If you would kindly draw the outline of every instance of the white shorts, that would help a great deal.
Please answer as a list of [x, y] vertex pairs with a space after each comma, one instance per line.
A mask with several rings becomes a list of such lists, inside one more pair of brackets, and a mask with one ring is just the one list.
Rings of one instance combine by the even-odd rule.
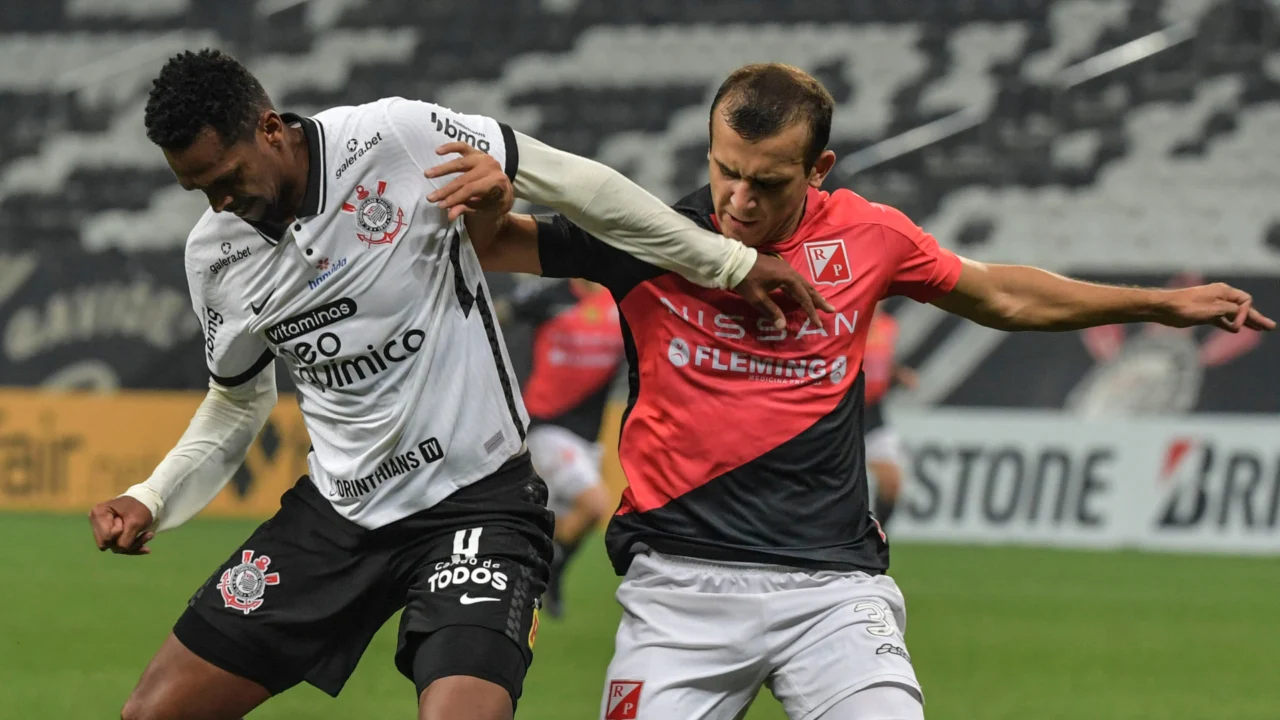
[[865, 451], [867, 463], [878, 462], [890, 463], [901, 467], [905, 466], [905, 456], [900, 437], [894, 429], [887, 425], [883, 425], [868, 432], [865, 438]]
[[650, 553], [637, 555], [616, 594], [624, 612], [616, 637], [615, 654], [607, 672], [601, 716], [604, 720], [738, 719], [763, 685], [768, 686], [792, 720], [814, 719], [843, 699], [872, 685], [893, 684], [909, 689], [900, 695], [917, 715], [923, 697], [904, 642], [905, 612], [903, 596], [892, 578], [856, 572], [803, 572], [788, 568], [718, 563]]
[[598, 444], [587, 441], [575, 433], [559, 426], [549, 425], [536, 425], [529, 430], [526, 440], [536, 472], [546, 482], [549, 491], [548, 508], [560, 517], [571, 509], [578, 495], [589, 488], [602, 482], [602, 447]]

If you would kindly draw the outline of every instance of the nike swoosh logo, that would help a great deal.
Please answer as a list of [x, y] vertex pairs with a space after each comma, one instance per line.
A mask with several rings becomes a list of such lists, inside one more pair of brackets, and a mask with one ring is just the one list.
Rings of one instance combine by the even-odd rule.
[[468, 605], [485, 602], [495, 602], [500, 600], [500, 598], [488, 597], [472, 597], [465, 593], [459, 599], [461, 604]]
[[253, 313], [256, 315], [260, 314], [265, 307], [266, 304], [274, 294], [275, 289], [272, 289], [259, 305], [251, 302], [250, 307]]

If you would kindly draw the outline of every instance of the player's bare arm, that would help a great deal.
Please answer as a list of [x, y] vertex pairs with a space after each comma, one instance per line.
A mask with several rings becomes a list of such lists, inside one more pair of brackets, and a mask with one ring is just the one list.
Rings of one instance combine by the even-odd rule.
[[1075, 280], [1034, 267], [983, 263], [962, 258], [962, 270], [955, 289], [932, 302], [935, 306], [988, 327], [1008, 331], [1067, 331], [1102, 325], [1141, 322], [1151, 322], [1177, 327], [1213, 325], [1232, 333], [1244, 328], [1265, 331], [1273, 330], [1277, 323], [1253, 307], [1249, 293], [1222, 283], [1217, 283], [1175, 290], [1110, 286]]
[[[671, 223], [680, 228], [679, 234], [666, 231], [652, 221], [654, 208], [638, 206], [646, 202], [636, 197], [652, 198], [646, 192], [610, 170], [610, 179], [620, 179], [625, 192], [620, 195], [619, 207], [601, 214], [602, 240], [621, 233], [628, 237], [627, 243], [612, 243], [624, 251], [663, 266], [669, 266], [695, 283], [706, 273], [696, 267], [707, 267], [707, 253], [719, 253], [734, 263], [739, 256], [725, 254], [715, 248], [737, 245], [755, 257], [745, 276], [731, 287], [779, 327], [786, 327], [785, 315], [770, 294], [782, 290], [802, 308], [817, 327], [823, 327], [817, 309], [833, 312], [832, 306], [790, 265], [777, 258], [754, 251], [734, 241], [698, 229], [674, 211], [662, 205], [659, 215], [672, 218]], [[456, 178], [427, 197], [449, 211], [451, 219], [466, 215], [467, 229], [482, 265], [488, 271], [542, 274], [538, 254], [536, 219], [526, 215], [508, 214], [511, 198], [517, 193], [498, 161], [465, 144], [453, 143], [439, 147], [438, 155], [459, 154], [457, 158], [426, 170], [426, 177], [437, 178], [458, 173]], [[650, 225], [669, 237], [650, 243], [642, 238]], [[557, 162], [564, 156], [586, 163], [592, 162], [559, 152]], [[712, 237], [713, 248], [697, 247]], [[565, 213], [576, 222], [581, 213]]]

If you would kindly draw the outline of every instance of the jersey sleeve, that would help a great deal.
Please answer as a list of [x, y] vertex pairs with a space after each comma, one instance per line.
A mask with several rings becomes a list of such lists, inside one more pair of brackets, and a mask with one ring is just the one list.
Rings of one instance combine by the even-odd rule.
[[203, 331], [205, 359], [212, 379], [221, 386], [232, 388], [245, 384], [271, 365], [274, 355], [259, 337], [247, 331], [248, 317], [244, 307], [223, 296], [216, 286], [205, 283], [205, 274], [188, 259], [186, 270], [193, 307], [199, 319]]
[[[436, 155], [437, 147], [452, 142], [463, 142], [494, 157], [503, 167], [507, 176], [514, 182], [518, 169], [518, 150], [513, 131], [506, 125], [486, 116], [459, 113], [435, 104], [395, 97], [384, 100], [384, 108], [390, 126], [398, 137], [413, 162], [424, 170], [447, 161], [451, 157]], [[439, 187], [451, 182], [453, 175], [428, 181]]]
[[580, 278], [596, 282], [609, 289], [616, 299], [620, 300], [637, 284], [668, 271], [639, 259], [600, 240], [562, 215], [538, 216], [538, 252], [542, 276], [553, 278]]
[[912, 222], [902, 213], [886, 206], [878, 206], [885, 209], [889, 220], [880, 226], [894, 270], [888, 289], [888, 295], [903, 295], [919, 302], [925, 303], [949, 293], [955, 286], [960, 276], [961, 262], [958, 256], [939, 245], [936, 239]]
[[537, 216], [539, 260], [543, 276], [553, 278], [581, 278], [605, 284], [603, 278], [610, 254], [610, 247], [561, 215]]

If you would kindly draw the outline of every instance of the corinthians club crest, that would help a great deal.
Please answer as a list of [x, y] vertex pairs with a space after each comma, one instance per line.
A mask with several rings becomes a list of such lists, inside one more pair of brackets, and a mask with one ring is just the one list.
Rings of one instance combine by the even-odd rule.
[[387, 188], [387, 181], [378, 180], [375, 190], [371, 191], [362, 185], [357, 185], [355, 197], [351, 201], [344, 203], [341, 208], [344, 213], [354, 214], [358, 228], [357, 237], [369, 246], [393, 243], [406, 225], [402, 208], [396, 208], [383, 196]]
[[278, 572], [266, 573], [271, 561], [268, 556], [262, 555], [254, 560], [254, 551], [246, 549], [242, 551], [242, 562], [234, 567], [224, 571], [217, 586], [226, 607], [242, 611], [246, 615], [262, 605], [266, 586], [278, 585], [280, 581]]

